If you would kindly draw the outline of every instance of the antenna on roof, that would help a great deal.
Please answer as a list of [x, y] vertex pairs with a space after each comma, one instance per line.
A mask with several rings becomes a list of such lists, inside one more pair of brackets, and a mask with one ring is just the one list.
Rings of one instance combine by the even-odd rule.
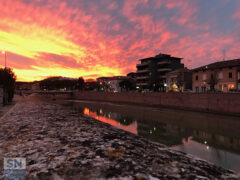
[[226, 50], [224, 49], [222, 50], [223, 56], [223, 61], [225, 61], [226, 57]]

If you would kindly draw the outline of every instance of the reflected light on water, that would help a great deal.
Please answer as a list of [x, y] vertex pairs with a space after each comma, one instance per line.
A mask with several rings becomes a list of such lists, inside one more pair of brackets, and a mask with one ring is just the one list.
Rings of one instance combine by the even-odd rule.
[[183, 139], [181, 145], [171, 147], [173, 148], [173, 149], [185, 152], [199, 157], [215, 164], [220, 164], [226, 168], [232, 169], [239, 173], [240, 171], [239, 163], [240, 161], [240, 156], [236, 154], [217, 149], [211, 146], [207, 145], [207, 141], [203, 141], [205, 142], [203, 144], [195, 141], [193, 138], [194, 137], [189, 137], [187, 140]]
[[[121, 124], [114, 120], [104, 116], [100, 115], [96, 115], [98, 114], [95, 112], [90, 111], [90, 109], [88, 108], [84, 108], [83, 113], [86, 115], [96, 119], [100, 121], [111, 125], [124, 130], [130, 132], [134, 134], [138, 134], [137, 131], [137, 121], [135, 121], [131, 124], [127, 126]], [[101, 114], [102, 114], [104, 113], [100, 111]], [[108, 116], [110, 116], [109, 114]]]
[[143, 108], [132, 106], [121, 106], [119, 105], [89, 102], [82, 102], [80, 103], [74, 103], [73, 106], [76, 111], [118, 128], [144, 137], [148, 139], [168, 146], [176, 150], [191, 154], [195, 156], [228, 169], [234, 170], [238, 173], [240, 173], [240, 138], [239, 133], [240, 123], [238, 118], [233, 117], [199, 113], [195, 112], [176, 111], [161, 109], [158, 110], [150, 108]]

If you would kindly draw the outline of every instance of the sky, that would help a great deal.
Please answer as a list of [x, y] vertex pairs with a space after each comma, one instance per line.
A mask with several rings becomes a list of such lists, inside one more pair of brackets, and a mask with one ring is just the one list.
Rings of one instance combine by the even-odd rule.
[[[231, 59], [240, 58], [240, 0], [234, 0], [5, 0], [0, 2], [0, 51], [6, 51], [7, 66], [13, 68], [18, 81], [27, 81], [40, 80], [50, 76], [56, 76], [94, 78], [101, 76], [125, 75], [130, 72], [135, 71], [138, 60], [162, 53], [170, 54], [176, 57], [182, 57], [184, 65], [191, 69], [199, 66], [225, 59]], [[0, 54], [0, 66], [4, 67], [4, 54]]]

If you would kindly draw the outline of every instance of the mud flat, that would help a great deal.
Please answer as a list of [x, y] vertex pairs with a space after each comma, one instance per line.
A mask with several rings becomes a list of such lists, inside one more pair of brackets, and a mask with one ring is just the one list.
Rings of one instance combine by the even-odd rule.
[[5, 116], [0, 119], [0, 179], [3, 179], [3, 157], [25, 157], [27, 160], [27, 179], [60, 179], [128, 179], [238, 179], [234, 172], [221, 168], [202, 160], [181, 152], [175, 151], [161, 144], [151, 142], [143, 138], [116, 128], [98, 121], [94, 119], [77, 114], [69, 107], [40, 100], [33, 95], [15, 105]]

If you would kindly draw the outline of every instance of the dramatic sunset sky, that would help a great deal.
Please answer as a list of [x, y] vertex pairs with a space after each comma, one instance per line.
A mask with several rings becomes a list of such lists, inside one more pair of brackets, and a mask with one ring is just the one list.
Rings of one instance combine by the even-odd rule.
[[[19, 81], [24, 81], [39, 80], [49, 76], [57, 76], [93, 78], [100, 76], [124, 75], [129, 72], [136, 71], [136, 64], [138, 59], [156, 55], [160, 53], [167, 53], [179, 57], [184, 57], [183, 61], [187, 67], [192, 68], [223, 59], [223, 50], [225, 50], [226, 59], [240, 58], [240, 0], [64, 0], [0, 0], [0, 50], [7, 51], [7, 66], [13, 68]], [[0, 57], [0, 65], [4, 66], [4, 56], [1, 52]]]

